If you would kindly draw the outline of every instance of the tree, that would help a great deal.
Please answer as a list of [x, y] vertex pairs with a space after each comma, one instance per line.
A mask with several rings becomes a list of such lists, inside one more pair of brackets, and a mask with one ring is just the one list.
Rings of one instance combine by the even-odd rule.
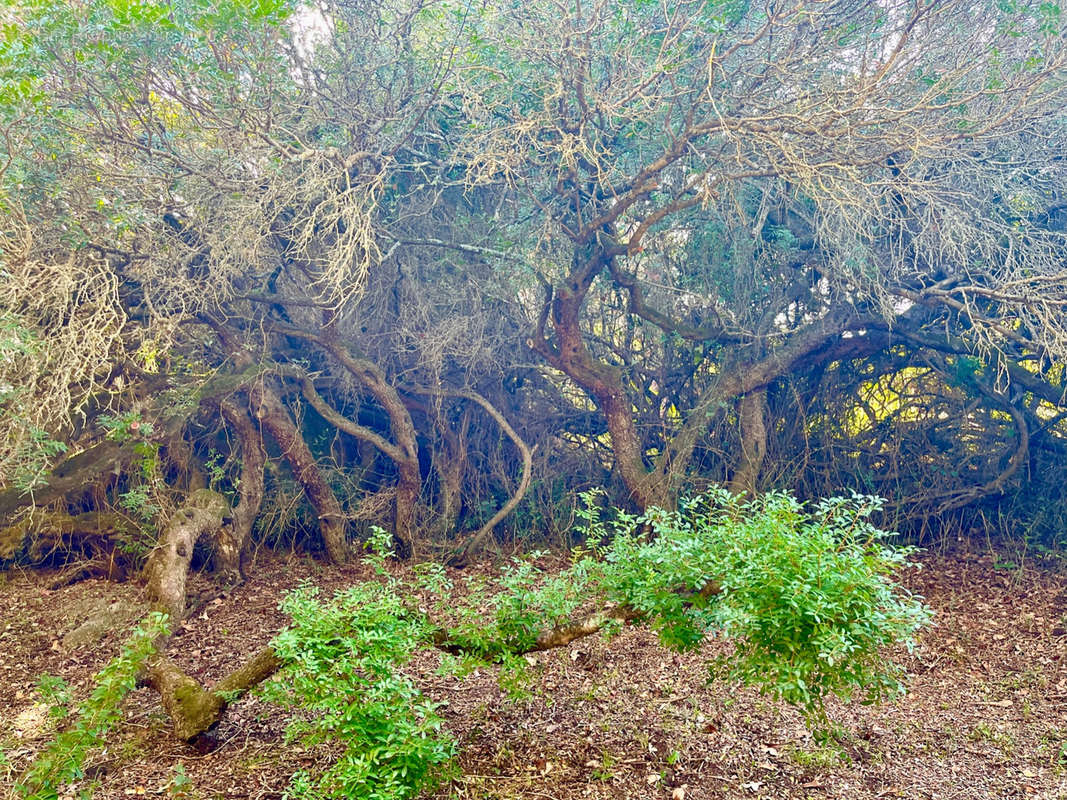
[[[785, 409], [779, 398], [800, 393], [806, 376], [847, 362], [882, 362], [888, 378], [907, 364], [942, 359], [941, 375], [976, 357], [989, 386], [960, 394], [995, 408], [1017, 407], [997, 380], [1014, 374], [1025, 404], [1058, 408], [1062, 294], [1058, 197], [1062, 55], [1055, 13], [1027, 6], [838, 4], [786, 9], [692, 2], [671, 9], [605, 4], [467, 10], [446, 3], [239, 7], [92, 5], [85, 19], [54, 16], [45, 5], [23, 4], [10, 37], [7, 114], [36, 120], [33, 133], [63, 160], [13, 158], [10, 177], [24, 187], [23, 264], [61, 243], [77, 259], [91, 258], [103, 300], [71, 305], [115, 317], [63, 328], [110, 332], [83, 339], [74, 363], [97, 373], [58, 381], [81, 392], [49, 406], [66, 412], [100, 387], [143, 385], [165, 352], [191, 366], [179, 380], [203, 407], [172, 422], [163, 456], [187, 449], [185, 419], [220, 414], [215, 391], [195, 387], [211, 369], [234, 375], [218, 389], [263, 420], [309, 500], [332, 558], [340, 560], [353, 516], [386, 522], [405, 543], [427, 527], [453, 532], [478, 507], [516, 506], [532, 471], [551, 476], [553, 461], [579, 453], [593, 482], [604, 444], [628, 500], [643, 509], [715, 480], [752, 491], [786, 475], [767, 455], [796, 450], [804, 425], [791, 425], [792, 442], [776, 442], [771, 407], [794, 419], [815, 397]], [[342, 462], [360, 461], [365, 478], [341, 497], [302, 425], [340, 432]], [[10, 318], [31, 333], [47, 323], [25, 315], [26, 280], [9, 285]], [[470, 419], [505, 421], [522, 444], [499, 449], [505, 427], [472, 446]], [[976, 497], [1005, 488], [982, 468], [983, 483], [945, 488]], [[303, 424], [285, 405], [296, 391], [314, 411]], [[22, 425], [65, 440], [60, 419]], [[540, 466], [524, 467], [530, 443], [539, 442]], [[495, 488], [474, 478], [494, 463]]]
[[[621, 519], [651, 528], [684, 499], [718, 483], [742, 493], [789, 486], [812, 500], [852, 487], [889, 494], [899, 515], [923, 518], [1014, 495], [1030, 465], [1048, 465], [1047, 488], [1063, 470], [1065, 319], [1063, 176], [1065, 32], [1058, 6], [1046, 3], [737, 2], [460, 4], [422, 0], [287, 2], [91, 0], [74, 5], [22, 0], [4, 8], [0, 69], [3, 229], [0, 298], [0, 510], [10, 524], [0, 534], [0, 559], [25, 560], [114, 548], [109, 513], [144, 531], [126, 568], [145, 568], [153, 600], [175, 620], [185, 612], [184, 579], [197, 541], [210, 540], [215, 567], [235, 581], [252, 537], [310, 530], [333, 562], [348, 558], [351, 538], [387, 526], [401, 555], [432, 552], [462, 562], [507, 524], [512, 534], [543, 520], [570, 536], [579, 490], [607, 484]], [[147, 672], [176, 719], [214, 720], [226, 697], [198, 686], [160, 655]], [[257, 655], [226, 690], [244, 688], [280, 665], [273, 651]], [[714, 573], [669, 601], [690, 610]], [[556, 631], [540, 616], [525, 630]]]
[[[728, 461], [736, 488], [755, 487], [767, 442], [766, 387], [796, 372], [847, 358], [868, 358], [915, 332], [948, 328], [958, 354], [974, 354], [1003, 374], [1019, 358], [1048, 367], [1062, 358], [1063, 232], [1040, 222], [1058, 209], [1064, 59], [1056, 13], [1027, 7], [853, 3], [782, 8], [696, 2], [664, 9], [599, 3], [521, 11], [493, 10], [482, 21], [488, 70], [474, 73], [465, 95], [473, 130], [460, 145], [473, 186], [498, 182], [514, 187], [522, 228], [508, 238], [539, 243], [530, 264], [546, 296], [534, 309], [532, 348], [591, 396], [608, 423], [617, 472], [637, 505], [668, 504], [687, 483], [702, 437], [727, 408], [741, 432], [740, 459]], [[974, 53], [974, 31], [983, 32], [982, 48]]]

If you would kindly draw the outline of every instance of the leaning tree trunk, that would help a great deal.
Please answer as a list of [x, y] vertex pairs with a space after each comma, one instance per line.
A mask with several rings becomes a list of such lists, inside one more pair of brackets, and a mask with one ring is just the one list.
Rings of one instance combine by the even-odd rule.
[[97, 443], [61, 462], [48, 476], [48, 483], [28, 491], [13, 487], [0, 492], [0, 519], [11, 520], [19, 509], [33, 505], [42, 506], [84, 490], [106, 475], [123, 472], [137, 456], [133, 443], [120, 444], [109, 439]]
[[[600, 269], [595, 260], [584, 267], [574, 271], [568, 280], [568, 286], [561, 288], [541, 315], [535, 335], [528, 341], [529, 346], [573, 380], [595, 400], [607, 424], [616, 469], [630, 495], [630, 500], [641, 509], [669, 504], [672, 475], [651, 472], [645, 467], [643, 446], [633, 413], [633, 404], [626, 391], [621, 370], [594, 357], [587, 347], [580, 323], [581, 310], [586, 295]], [[556, 341], [551, 344], [545, 336], [545, 325], [550, 312]]]
[[250, 390], [250, 399], [256, 416], [280, 447], [319, 518], [320, 529], [329, 559], [338, 564], [347, 560], [348, 552], [346, 537], [346, 517], [336, 496], [319, 469], [318, 464], [277, 393], [260, 383]]
[[160, 540], [145, 566], [146, 590], [153, 608], [169, 615], [172, 628], [183, 620], [186, 604], [186, 580], [195, 545], [200, 536], [218, 531], [229, 514], [229, 506], [223, 496], [206, 488], [193, 492], [187, 501], [174, 515], [161, 535]]
[[[335, 563], [343, 563], [348, 557], [346, 517], [335, 495], [323, 476], [314, 457], [278, 394], [266, 384], [264, 377], [249, 384], [249, 399], [252, 413], [277, 442], [318, 517], [320, 530], [329, 559]], [[233, 330], [209, 318], [204, 318], [204, 322], [214, 330], [242, 374], [255, 374], [258, 368], [252, 356], [239, 342]]]
[[260, 432], [244, 407], [230, 400], [220, 402], [220, 411], [235, 432], [240, 443], [241, 463], [241, 473], [238, 490], [240, 498], [233, 510], [231, 522], [220, 529], [215, 548], [216, 569], [221, 572], [231, 581], [240, 578], [242, 558], [248, 547], [254, 522], [259, 512], [264, 495], [266, 454]]
[[[201, 535], [217, 533], [230, 511], [224, 497], [210, 490], [202, 489], [192, 493], [185, 504], [172, 517], [145, 567], [146, 591], [153, 610], [164, 612], [169, 616], [169, 630], [174, 631], [184, 618], [186, 607], [186, 583], [194, 546]], [[220, 699], [203, 692], [195, 681], [182, 673], [165, 655], [170, 636], [168, 632], [155, 641], [157, 652], [142, 679], [160, 694], [162, 704], [172, 720], [175, 733], [185, 739], [193, 737], [218, 717], [224, 705]]]
[[738, 411], [741, 445], [741, 458], [737, 468], [729, 484], [730, 491], [736, 493], [746, 492], [751, 495], [756, 491], [758, 479], [767, 450], [766, 409], [766, 387], [742, 395], [738, 403]]
[[5, 569], [13, 564], [32, 566], [46, 563], [61, 563], [74, 559], [74, 566], [53, 580], [49, 588], [59, 588], [91, 575], [99, 575], [111, 580], [125, 580], [134, 558], [120, 547], [121, 543], [136, 541], [140, 531], [136, 525], [120, 514], [96, 511], [72, 516], [64, 512], [37, 509], [29, 513], [17, 522], [0, 530], [0, 569]]

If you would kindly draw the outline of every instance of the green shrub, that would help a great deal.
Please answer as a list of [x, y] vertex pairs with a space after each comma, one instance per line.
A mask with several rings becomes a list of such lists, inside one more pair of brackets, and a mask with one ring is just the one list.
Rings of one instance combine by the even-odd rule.
[[[469, 578], [461, 602], [441, 567], [425, 566], [412, 584], [403, 584], [384, 568], [388, 536], [376, 530], [370, 557], [379, 579], [359, 584], [324, 602], [309, 585], [291, 593], [283, 605], [294, 624], [274, 642], [279, 656], [291, 666], [267, 691], [271, 699], [309, 711], [291, 726], [290, 734], [309, 743], [336, 742], [345, 748], [339, 760], [320, 775], [297, 774], [290, 797], [356, 797], [387, 800], [410, 798], [438, 782], [455, 746], [442, 732], [440, 718], [402, 669], [419, 647], [441, 646], [457, 655], [460, 668], [476, 660], [501, 663], [501, 681], [510, 696], [521, 696], [522, 654], [535, 646], [540, 634], [592, 610], [614, 607], [616, 615], [643, 621], [657, 631], [664, 645], [682, 650], [697, 648], [708, 635], [727, 634], [734, 645], [729, 657], [710, 666], [800, 708], [814, 722], [825, 726], [824, 701], [831, 694], [877, 701], [900, 690], [901, 669], [886, 657], [886, 646], [910, 645], [929, 615], [922, 602], [892, 581], [911, 550], [890, 548], [869, 519], [879, 500], [862, 496], [824, 501], [808, 511], [787, 494], [772, 493], [751, 501], [715, 491], [672, 512], [654, 509], [639, 517], [623, 514], [607, 525], [591, 510], [586, 512], [588, 541], [607, 543], [575, 554], [569, 568], [549, 575], [533, 563], [541, 554], [513, 561], [496, 581]], [[434, 608], [431, 621], [424, 608], [403, 598], [419, 593]]]
[[640, 517], [619, 513], [611, 524], [602, 523], [593, 511], [586, 512], [588, 542], [608, 542], [588, 552], [577, 551], [569, 569], [548, 577], [526, 560], [516, 562], [504, 572], [497, 589], [476, 585], [463, 609], [440, 609], [451, 617], [449, 640], [472, 653], [495, 659], [530, 648], [542, 630], [563, 623], [579, 609], [602, 603], [625, 607], [656, 630], [665, 646], [683, 650], [695, 648], [711, 633], [730, 636], [734, 652], [711, 667], [803, 709], [815, 722], [822, 719], [825, 696], [862, 694], [866, 702], [880, 700], [901, 690], [901, 669], [885, 657], [884, 648], [893, 645], [913, 646], [915, 634], [930, 618], [922, 602], [891, 579], [907, 562], [911, 548], [890, 548], [884, 540], [890, 535], [873, 527], [869, 515], [880, 507], [880, 499], [860, 495], [823, 501], [808, 512], [787, 493], [770, 493], [752, 501], [717, 490], [685, 504], [676, 513], [654, 508]]
[[[646, 614], [666, 645], [684, 649], [698, 645], [709, 632], [730, 636], [734, 652], [717, 665], [731, 676], [801, 708], [814, 719], [822, 719], [825, 696], [862, 694], [866, 701], [877, 701], [900, 691], [901, 668], [887, 658], [883, 648], [899, 644], [911, 649], [917, 632], [931, 616], [920, 600], [891, 580], [914, 550], [887, 546], [888, 534], [873, 527], [869, 516], [880, 507], [880, 499], [858, 495], [821, 501], [809, 512], [787, 493], [769, 493], [751, 501], [717, 490], [684, 505], [677, 513], [654, 509], [640, 518], [615, 524], [615, 536], [604, 551], [603, 585], [610, 600], [631, 606]], [[650, 536], [637, 532], [647, 525]]]
[[[95, 687], [88, 698], [78, 707], [70, 727], [56, 736], [29, 767], [16, 785], [17, 793], [31, 800], [55, 800], [61, 788], [83, 777], [85, 760], [92, 749], [103, 747], [106, 736], [120, 719], [120, 707], [125, 697], [135, 688], [137, 676], [155, 651], [154, 641], [167, 630], [167, 616], [153, 611], [144, 618], [123, 646], [119, 655], [110, 661], [94, 678]], [[58, 699], [65, 697], [66, 686], [54, 679], [42, 682], [42, 691], [53, 706], [52, 715], [60, 716], [55, 704]]]
[[333, 741], [343, 746], [343, 753], [327, 770], [316, 776], [301, 772], [293, 777], [289, 798], [364, 798], [368, 800], [401, 800], [412, 797], [440, 781], [455, 752], [454, 742], [441, 731], [441, 720], [413, 682], [400, 670], [429, 635], [426, 619], [408, 609], [397, 581], [384, 570], [381, 551], [369, 558], [379, 570], [382, 580], [365, 582], [337, 594], [330, 602], [319, 601], [317, 589], [307, 585], [289, 594], [281, 607], [292, 617], [292, 626], [276, 638], [272, 646], [289, 667], [264, 690], [268, 699], [311, 712], [293, 721], [287, 735], [310, 745]]

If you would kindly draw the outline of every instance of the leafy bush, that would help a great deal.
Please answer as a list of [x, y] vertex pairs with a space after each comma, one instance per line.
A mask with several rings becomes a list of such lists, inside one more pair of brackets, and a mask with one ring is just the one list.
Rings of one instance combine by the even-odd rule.
[[809, 513], [790, 495], [774, 492], [749, 501], [719, 490], [689, 503], [678, 512], [653, 511], [631, 522], [650, 527], [651, 536], [641, 536], [629, 520], [604, 551], [604, 582], [610, 599], [644, 611], [666, 644], [681, 648], [696, 646], [709, 631], [730, 636], [735, 650], [721, 665], [729, 675], [797, 706], [816, 719], [822, 719], [824, 698], [830, 694], [847, 697], [859, 692], [872, 703], [901, 691], [901, 668], [885, 657], [884, 647], [899, 644], [911, 649], [916, 633], [930, 618], [920, 599], [893, 582], [892, 576], [906, 565], [911, 548], [890, 548], [884, 541], [890, 535], [874, 527], [869, 516], [880, 507], [881, 499], [858, 495], [821, 501]]
[[[121, 649], [120, 654], [110, 661], [94, 678], [95, 687], [88, 698], [78, 707], [73, 724], [54, 739], [26, 771], [16, 786], [16, 791], [23, 797], [32, 800], [54, 800], [62, 787], [84, 776], [84, 761], [92, 749], [102, 747], [107, 734], [119, 720], [121, 703], [135, 686], [137, 676], [155, 651], [154, 641], [167, 630], [167, 615], [153, 611], [144, 618]], [[65, 688], [59, 681], [43, 681], [41, 689], [52, 705], [52, 714], [58, 716], [55, 701], [65, 695]]]
[[809, 512], [787, 493], [770, 493], [752, 501], [717, 490], [684, 504], [677, 513], [654, 509], [639, 517], [620, 512], [612, 523], [603, 523], [593, 511], [586, 511], [588, 541], [608, 543], [577, 554], [569, 569], [547, 577], [528, 561], [518, 561], [503, 573], [498, 591], [476, 586], [464, 608], [450, 609], [449, 641], [474, 654], [495, 658], [529, 649], [543, 630], [565, 623], [578, 609], [601, 603], [625, 610], [626, 617], [645, 619], [666, 646], [683, 650], [698, 647], [710, 633], [730, 636], [735, 648], [729, 657], [712, 667], [804, 710], [814, 721], [822, 720], [825, 696], [861, 693], [868, 702], [882, 699], [901, 690], [901, 668], [885, 658], [883, 647], [899, 644], [909, 648], [930, 614], [921, 601], [891, 580], [914, 550], [887, 546], [888, 534], [873, 527], [869, 518], [882, 501], [866, 496], [826, 499]]
[[[368, 558], [380, 576], [321, 601], [315, 588], [306, 586], [290, 594], [282, 607], [293, 617], [293, 626], [274, 642], [278, 655], [292, 666], [267, 692], [271, 698], [312, 712], [294, 722], [290, 734], [311, 743], [337, 740], [344, 748], [343, 756], [321, 776], [295, 775], [291, 797], [408, 798], [435, 784], [454, 753], [454, 743], [441, 732], [441, 719], [401, 669], [419, 647], [439, 646], [470, 660], [502, 664], [501, 680], [510, 694], [518, 696], [523, 653], [546, 645], [541, 636], [583, 618], [594, 620], [589, 629], [609, 629], [611, 619], [641, 620], [657, 631], [664, 645], [683, 650], [696, 648], [712, 633], [730, 636], [734, 650], [711, 667], [798, 707], [815, 723], [825, 724], [824, 702], [829, 694], [878, 701], [900, 690], [901, 669], [885, 657], [886, 646], [912, 646], [916, 632], [930, 617], [920, 600], [892, 581], [912, 550], [890, 548], [868, 518], [880, 501], [864, 496], [826, 500], [808, 511], [787, 494], [771, 493], [750, 501], [720, 490], [687, 503], [677, 513], [654, 509], [641, 516], [621, 514], [606, 524], [590, 509], [586, 513], [588, 541], [607, 543], [576, 552], [569, 568], [549, 575], [533, 563], [540, 554], [512, 562], [497, 581], [469, 578], [461, 603], [442, 567], [425, 565], [414, 585], [402, 583], [384, 568], [388, 536], [376, 531], [376, 553]], [[420, 592], [433, 614], [403, 598]]]
[[317, 588], [307, 585], [289, 594], [281, 607], [292, 616], [292, 626], [272, 642], [277, 654], [291, 666], [264, 690], [269, 699], [311, 712], [292, 723], [287, 734], [308, 744], [336, 741], [345, 747], [341, 757], [318, 777], [302, 772], [294, 775], [288, 796], [302, 798], [357, 797], [369, 800], [403, 800], [433, 786], [443, 777], [443, 767], [451, 761], [456, 746], [443, 732], [433, 706], [400, 670], [428, 636], [427, 620], [406, 607], [399, 582], [388, 575], [381, 561], [385, 553], [380, 550], [371, 559], [383, 579], [360, 584], [339, 593], [329, 602], [319, 601]]

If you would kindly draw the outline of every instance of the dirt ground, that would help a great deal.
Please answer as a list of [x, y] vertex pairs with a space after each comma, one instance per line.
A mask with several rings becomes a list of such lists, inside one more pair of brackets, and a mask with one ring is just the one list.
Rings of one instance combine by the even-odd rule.
[[[1061, 558], [1027, 562], [1023, 570], [990, 554], [923, 555], [922, 569], [909, 571], [904, 581], [937, 612], [914, 655], [894, 654], [907, 664], [910, 690], [899, 702], [881, 707], [834, 703], [829, 717], [845, 731], [838, 745], [817, 744], [794, 711], [733, 685], [708, 682], [705, 662], [725, 645], [711, 640], [700, 652], [681, 656], [665, 650], [643, 629], [628, 629], [610, 642], [594, 637], [530, 659], [533, 678], [528, 699], [508, 701], [489, 668], [462, 679], [436, 675], [437, 657], [430, 652], [413, 666], [460, 746], [459, 775], [434, 798], [667, 798], [671, 800], [871, 798], [1067, 800], [1067, 564]], [[217, 749], [201, 754], [170, 736], [157, 697], [140, 689], [127, 701], [125, 721], [88, 766], [99, 798], [153, 796], [207, 800], [281, 798], [293, 771], [312, 768], [329, 753], [284, 743], [285, 715], [253, 694], [233, 705], [219, 728]], [[81, 698], [93, 673], [116, 653], [124, 631], [112, 631], [92, 645], [70, 635], [101, 607], [132, 618], [139, 598], [138, 586], [90, 580], [52, 591], [47, 574], [0, 574], [0, 747], [0, 796], [48, 739], [48, 720], [34, 687], [43, 672], [64, 678]], [[260, 561], [247, 583], [204, 604], [184, 625], [172, 647], [185, 669], [207, 683], [221, 676], [270, 639], [287, 622], [276, 606], [283, 592], [303, 579], [336, 589], [362, 577], [361, 566], [331, 569], [299, 557]], [[73, 798], [88, 784], [69, 787]]]

